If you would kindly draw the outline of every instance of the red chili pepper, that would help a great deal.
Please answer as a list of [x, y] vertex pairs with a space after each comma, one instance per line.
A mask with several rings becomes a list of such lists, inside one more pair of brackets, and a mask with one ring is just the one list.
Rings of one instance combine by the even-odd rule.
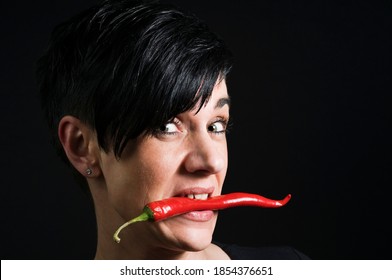
[[186, 197], [173, 197], [148, 203], [144, 208], [142, 213], [135, 218], [123, 224], [114, 234], [113, 238], [118, 244], [120, 241], [119, 234], [122, 229], [133, 223], [141, 221], [157, 221], [165, 219], [192, 211], [213, 210], [219, 210], [233, 207], [244, 206], [251, 206], [267, 208], [275, 208], [283, 206], [291, 199], [291, 195], [289, 193], [283, 200], [275, 200], [264, 197], [260, 195], [240, 192], [238, 192], [212, 197], [205, 200], [193, 199]]

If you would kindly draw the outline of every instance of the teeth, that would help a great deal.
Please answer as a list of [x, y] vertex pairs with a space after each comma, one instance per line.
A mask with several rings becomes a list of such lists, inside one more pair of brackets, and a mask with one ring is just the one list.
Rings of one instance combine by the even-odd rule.
[[195, 199], [200, 199], [204, 200], [207, 199], [208, 195], [209, 194], [196, 194], [194, 195]]
[[195, 199], [206, 200], [208, 198], [208, 194], [188, 194], [187, 197], [191, 199]]

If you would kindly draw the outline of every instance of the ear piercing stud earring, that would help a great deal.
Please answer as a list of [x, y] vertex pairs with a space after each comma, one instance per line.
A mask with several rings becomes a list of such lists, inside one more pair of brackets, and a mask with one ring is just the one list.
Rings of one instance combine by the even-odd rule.
[[87, 175], [91, 175], [93, 172], [91, 168], [87, 168], [85, 172], [86, 172]]

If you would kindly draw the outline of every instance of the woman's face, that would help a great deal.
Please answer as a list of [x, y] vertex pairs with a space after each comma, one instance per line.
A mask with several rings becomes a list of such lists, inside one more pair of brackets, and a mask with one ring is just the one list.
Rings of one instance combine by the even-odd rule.
[[[141, 213], [144, 205], [152, 201], [173, 197], [194, 195], [201, 199], [220, 194], [226, 173], [228, 164], [226, 129], [229, 117], [229, 99], [225, 80], [215, 85], [209, 102], [196, 113], [196, 110], [186, 112], [179, 115], [171, 122], [162, 127], [155, 135], [141, 137], [129, 144], [119, 160], [111, 153], [101, 153], [101, 166], [106, 185], [109, 202], [120, 217], [125, 221], [137, 216]], [[171, 250], [184, 250], [197, 251], [203, 249], [210, 244], [218, 213], [210, 211], [200, 211], [181, 215], [155, 223], [139, 223], [132, 225], [121, 233], [122, 243], [136, 235], [139, 242], [145, 242], [150, 245]]]

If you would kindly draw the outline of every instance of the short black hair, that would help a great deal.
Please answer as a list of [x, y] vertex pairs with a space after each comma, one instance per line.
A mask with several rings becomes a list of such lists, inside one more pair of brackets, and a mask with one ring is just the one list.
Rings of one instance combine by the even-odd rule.
[[217, 79], [225, 79], [232, 66], [232, 55], [222, 39], [210, 30], [204, 22], [192, 14], [183, 12], [177, 7], [157, 1], [107, 0], [86, 10], [57, 26], [52, 32], [48, 47], [37, 63], [37, 79], [40, 91], [44, 115], [47, 120], [55, 147], [64, 160], [67, 161], [57, 135], [57, 129], [60, 119], [66, 115], [75, 116], [95, 130], [100, 147], [106, 151], [112, 150], [117, 157], [121, 157], [122, 152], [128, 142], [146, 132], [152, 131], [177, 115], [193, 108], [198, 104], [203, 105], [208, 100]]

